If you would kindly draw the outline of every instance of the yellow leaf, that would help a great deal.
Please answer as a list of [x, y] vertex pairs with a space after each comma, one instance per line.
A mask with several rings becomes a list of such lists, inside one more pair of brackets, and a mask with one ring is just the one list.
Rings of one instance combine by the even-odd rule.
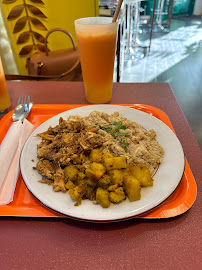
[[26, 31], [22, 33], [21, 33], [18, 38], [17, 40], [17, 44], [19, 44], [26, 43], [29, 39], [30, 35], [30, 31]]
[[46, 52], [45, 46], [44, 45], [40, 45], [38, 44], [36, 45], [38, 49], [42, 52]]
[[42, 18], [47, 18], [45, 14], [43, 14], [43, 12], [38, 8], [32, 5], [26, 5], [31, 13], [36, 16]]
[[45, 39], [40, 33], [32, 31], [32, 32], [34, 36], [39, 42], [44, 44], [45, 43]]
[[9, 20], [13, 20], [20, 16], [24, 8], [24, 5], [22, 4], [20, 5], [14, 6], [11, 10], [7, 18]]
[[3, 0], [2, 4], [3, 3], [8, 4], [18, 1], [16, 0]]
[[23, 47], [20, 52], [19, 55], [23, 56], [28, 54], [32, 51], [33, 47], [33, 45], [27, 45]]
[[40, 29], [41, 30], [47, 30], [47, 29], [43, 23], [37, 19], [33, 17], [29, 17], [29, 18], [36, 28]]
[[44, 5], [43, 1], [39, 0], [30, 0], [31, 2]]
[[29, 17], [25, 16], [23, 17], [22, 17], [16, 21], [13, 31], [13, 33], [17, 33], [21, 31], [25, 26], [28, 19], [28, 18]]

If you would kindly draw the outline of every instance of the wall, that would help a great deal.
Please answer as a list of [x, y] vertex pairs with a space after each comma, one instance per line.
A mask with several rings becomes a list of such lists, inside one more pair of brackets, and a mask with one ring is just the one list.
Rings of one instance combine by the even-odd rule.
[[[48, 30], [52, 28], [59, 27], [66, 29], [72, 34], [76, 42], [76, 36], [74, 26], [74, 20], [78, 18], [84, 17], [99, 16], [99, 0], [58, 0], [59, 1], [51, 0], [1, 0], [2, 4], [2, 9], [6, 19], [6, 25], [11, 43], [11, 47], [13, 51], [17, 66], [20, 74], [27, 74], [26, 65], [26, 60], [28, 56], [34, 53], [44, 51], [44, 38]], [[56, 32], [51, 35], [48, 41], [49, 49], [53, 50], [71, 47], [71, 42], [65, 34]], [[37, 8], [41, 13], [37, 13], [36, 10], [32, 13], [29, 8], [23, 8], [22, 12], [19, 12], [24, 4]], [[19, 40], [21, 36], [27, 41], [19, 44]], [[13, 33], [13, 32], [17, 24], [19, 32]], [[26, 19], [28, 15], [32, 19], [31, 21]], [[37, 33], [37, 38], [32, 34], [33, 32]], [[7, 19], [10, 13], [11, 20]], [[41, 27], [40, 23], [44, 25]]]

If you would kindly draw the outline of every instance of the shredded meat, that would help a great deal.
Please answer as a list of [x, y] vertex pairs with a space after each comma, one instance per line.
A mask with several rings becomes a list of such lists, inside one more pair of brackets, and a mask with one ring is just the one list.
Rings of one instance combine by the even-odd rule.
[[64, 179], [64, 171], [59, 167], [56, 171], [55, 175], [54, 173], [54, 177], [53, 190], [56, 192], [60, 192], [58, 191], [66, 192], [65, 184]]
[[96, 147], [100, 147], [103, 143], [103, 137], [99, 134], [96, 133], [98, 129], [89, 127], [84, 125], [84, 122], [80, 120], [72, 119], [66, 121], [60, 118], [59, 123], [55, 128], [50, 128], [45, 132], [37, 135], [42, 138], [42, 142], [37, 146], [37, 157], [40, 159], [50, 160], [58, 163], [63, 166], [68, 165], [72, 160], [75, 161], [75, 155], [77, 155], [76, 157], [84, 151], [89, 151]]
[[103, 138], [99, 135], [91, 131], [83, 131], [82, 133], [81, 131], [80, 144], [84, 150], [92, 150], [94, 148], [100, 147], [103, 143], [104, 142]]
[[50, 185], [54, 184], [53, 183], [53, 180], [45, 179], [47, 178], [41, 178], [43, 179], [38, 181], [38, 182], [43, 183]]
[[56, 171], [56, 167], [55, 164], [47, 160], [43, 160], [41, 158], [37, 164], [37, 167], [36, 168], [38, 172], [42, 175], [47, 177], [48, 179], [52, 179], [52, 180], [54, 179], [54, 175]]

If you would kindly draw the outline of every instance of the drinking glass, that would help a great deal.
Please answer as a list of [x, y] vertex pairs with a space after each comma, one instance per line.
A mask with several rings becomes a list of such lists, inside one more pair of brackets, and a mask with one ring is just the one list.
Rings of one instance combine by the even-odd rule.
[[4, 114], [8, 112], [8, 109], [11, 104], [9, 95], [8, 91], [5, 77], [3, 67], [1, 60], [1, 57], [0, 59], [0, 114]]
[[118, 22], [112, 22], [112, 18], [102, 17], [90, 17], [86, 18], [82, 18], [75, 21], [75, 26], [81, 63], [82, 70], [84, 82], [85, 90], [87, 100], [92, 103], [106, 103], [110, 101], [112, 96], [113, 76], [115, 55], [117, 40]]

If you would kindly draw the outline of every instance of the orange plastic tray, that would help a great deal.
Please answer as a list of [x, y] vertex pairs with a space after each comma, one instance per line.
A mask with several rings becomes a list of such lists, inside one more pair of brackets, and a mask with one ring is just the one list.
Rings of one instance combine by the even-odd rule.
[[[185, 168], [183, 176], [180, 183], [176, 189], [171, 195], [171, 196], [158, 206], [152, 210], [137, 217], [150, 219], [161, 218], [168, 218], [180, 215], [190, 209], [196, 199], [197, 189], [195, 181], [187, 161], [185, 157]], [[20, 173], [18, 180], [13, 201], [9, 204], [4, 206], [0, 206], [0, 216], [32, 217], [64, 217], [66, 216], [51, 210], [38, 201], [28, 190], [25, 185]], [[86, 105], [34, 105], [28, 119], [34, 126], [36, 128], [45, 121], [55, 115], [67, 110]], [[140, 110], [154, 116], [162, 121], [174, 131], [171, 123], [167, 115], [159, 109], [151, 106], [130, 104], [131, 105], [122, 105]], [[0, 138], [0, 143], [1, 143], [9, 128], [12, 123], [12, 111], [5, 115], [0, 122], [1, 131]]]

